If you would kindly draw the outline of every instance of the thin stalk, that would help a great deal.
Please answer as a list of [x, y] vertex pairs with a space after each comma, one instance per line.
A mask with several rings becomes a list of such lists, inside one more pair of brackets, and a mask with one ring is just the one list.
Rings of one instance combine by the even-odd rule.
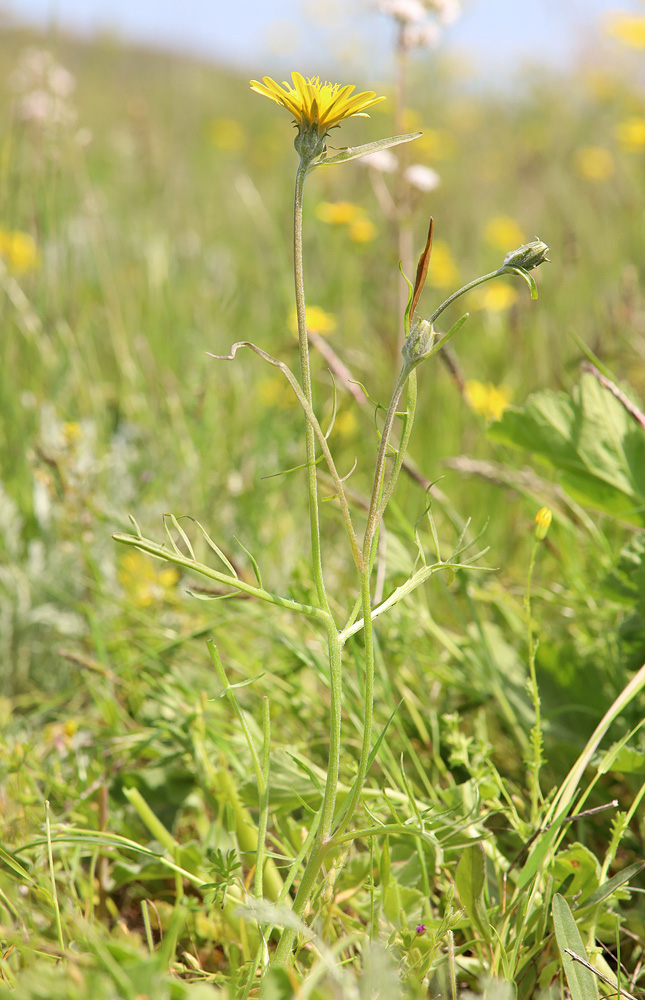
[[[342, 669], [341, 647], [338, 630], [329, 605], [324, 581], [321, 551], [317, 472], [315, 453], [315, 432], [310, 420], [305, 419], [305, 429], [312, 563], [319, 604], [325, 613], [330, 667], [330, 729], [328, 766], [320, 820], [309, 859], [304, 871], [292, 908], [295, 915], [302, 919], [314, 890], [317, 879], [330, 846], [329, 837], [334, 814], [338, 786], [341, 744]], [[302, 244], [302, 209], [304, 184], [308, 166], [306, 159], [301, 158], [296, 177], [294, 204], [294, 272], [302, 387], [307, 404], [313, 409], [311, 375], [306, 320]], [[297, 931], [286, 926], [282, 931], [272, 962], [272, 967], [283, 966], [289, 961]]]
[[[328, 839], [334, 813], [340, 763], [341, 729], [342, 677], [341, 649], [338, 631], [328, 602], [323, 574], [321, 550], [317, 471], [315, 456], [315, 433], [310, 421], [306, 419], [305, 427], [312, 557], [314, 576], [320, 606], [326, 613], [325, 621], [327, 632], [330, 669], [330, 736], [328, 769], [322, 809], [322, 817], [316, 842], [322, 844]], [[304, 184], [309, 164], [305, 158], [301, 158], [296, 177], [294, 204], [294, 274], [298, 324], [299, 350], [303, 391], [309, 406], [313, 408], [311, 373], [307, 332], [302, 245], [302, 212]]]
[[527, 577], [527, 582], [524, 603], [527, 618], [528, 660], [530, 677], [528, 686], [533, 705], [535, 716], [535, 722], [531, 734], [531, 747], [533, 754], [533, 758], [529, 763], [531, 802], [531, 821], [534, 825], [538, 820], [541, 795], [539, 777], [542, 760], [541, 706], [535, 666], [536, 653], [531, 620], [531, 589], [532, 577], [539, 541], [534, 538]]
[[366, 775], [370, 752], [373, 722], [374, 680], [374, 649], [373, 645], [374, 631], [371, 610], [371, 596], [370, 579], [371, 573], [368, 557], [365, 561], [365, 567], [361, 575], [361, 593], [363, 616], [363, 630], [365, 649], [364, 707], [362, 742], [357, 774], [353, 784], [348, 802], [343, 806], [342, 817], [338, 827], [334, 832], [333, 841], [335, 845], [351, 821], [358, 805]]
[[263, 888], [264, 863], [266, 848], [266, 837], [268, 821], [269, 795], [270, 747], [270, 705], [268, 697], [263, 697], [263, 743], [261, 777], [261, 785], [258, 783], [259, 809], [256, 866], [254, 885], [256, 899], [263, 899]]
[[409, 376], [406, 387], [407, 394], [406, 405], [406, 412], [403, 431], [391, 473], [383, 492], [377, 511], [377, 524], [379, 524], [396, 486], [400, 472], [404, 464], [413, 425], [417, 399], [417, 380], [416, 371], [412, 370]]
[[[302, 385], [303, 391], [308, 403], [313, 406], [311, 371], [306, 323], [306, 304], [305, 299], [302, 242], [302, 213], [304, 184], [308, 168], [307, 159], [301, 158], [296, 176], [294, 202], [294, 217], [293, 240], [295, 294], [297, 314], [299, 351]], [[318, 494], [317, 471], [315, 452], [315, 434], [310, 422], [305, 420], [305, 435], [312, 563], [315, 584], [320, 606], [330, 613], [324, 582], [320, 538], [320, 520]]]
[[467, 292], [493, 278], [498, 277], [505, 273], [503, 268], [501, 268], [475, 279], [459, 289], [442, 302], [428, 320], [429, 325], [433, 325], [441, 314], [457, 299]]
[[[404, 275], [411, 273], [413, 264], [413, 234], [410, 216], [410, 200], [408, 184], [404, 176], [405, 169], [409, 162], [407, 144], [402, 144], [397, 151], [399, 168], [395, 176], [395, 218], [397, 230], [398, 255]], [[407, 99], [407, 82], [409, 54], [405, 39], [405, 27], [401, 22], [398, 26], [395, 54], [394, 119], [394, 134], [402, 134], [405, 129], [405, 115]], [[405, 312], [407, 298], [407, 289], [402, 281], [399, 287], [399, 315]]]
[[49, 872], [50, 873], [51, 893], [52, 902], [54, 907], [55, 921], [58, 942], [61, 952], [65, 952], [65, 946], [62, 925], [55, 874], [52, 844], [50, 816], [50, 802], [46, 799], [45, 804], [46, 832]]
[[[317, 879], [328, 851], [333, 846], [331, 842], [320, 843], [317, 836], [312, 853], [306, 867], [291, 910], [298, 918], [302, 919], [314, 890]], [[297, 933], [296, 929], [289, 927], [284, 927], [271, 962], [271, 968], [285, 966], [289, 959]], [[264, 996], [261, 990], [260, 997]]]
[[405, 364], [400, 372], [393, 392], [383, 428], [379, 450], [376, 463], [375, 474], [363, 544], [363, 558], [365, 567], [369, 567], [372, 543], [378, 526], [378, 507], [382, 494], [385, 466], [393, 422], [408, 374], [407, 366]]

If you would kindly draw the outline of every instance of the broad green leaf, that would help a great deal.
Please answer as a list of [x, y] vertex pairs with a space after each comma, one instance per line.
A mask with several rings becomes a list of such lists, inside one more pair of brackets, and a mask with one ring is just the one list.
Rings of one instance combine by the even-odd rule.
[[641, 774], [645, 773], [645, 753], [638, 748], [624, 746], [610, 757], [608, 753], [606, 760], [604, 757], [599, 769], [603, 773], [608, 771], [623, 774]]
[[572, 1000], [598, 1000], [598, 991], [596, 978], [592, 972], [582, 964], [574, 959], [567, 953], [566, 949], [572, 952], [588, 964], [588, 959], [581, 936], [568, 904], [564, 897], [556, 893], [553, 899], [552, 910], [556, 937], [562, 960], [565, 974], [571, 995]]
[[600, 881], [600, 864], [590, 850], [580, 843], [574, 843], [569, 847], [559, 851], [553, 863], [551, 871], [556, 881], [556, 887], [570, 876], [574, 877], [567, 890], [573, 897], [581, 894], [585, 896], [589, 895], [597, 889]]
[[379, 140], [366, 144], [355, 147], [347, 147], [340, 150], [335, 154], [331, 156], [327, 156], [314, 163], [313, 166], [333, 165], [353, 159], [403, 143], [408, 142], [420, 137], [424, 133], [420, 132], [414, 132], [407, 134], [399, 135]]
[[528, 451], [560, 473], [562, 487], [577, 501], [609, 514], [639, 525], [645, 524], [645, 434], [616, 398], [591, 375], [583, 375], [580, 383], [570, 394], [545, 391], [530, 396], [523, 408], [507, 408], [499, 422], [492, 425], [489, 431], [491, 437], [505, 444]]
[[485, 873], [485, 855], [482, 843], [478, 842], [471, 845], [464, 850], [457, 866], [455, 877], [455, 884], [461, 901], [469, 916], [487, 941], [490, 939], [490, 928], [486, 913], [484, 899]]

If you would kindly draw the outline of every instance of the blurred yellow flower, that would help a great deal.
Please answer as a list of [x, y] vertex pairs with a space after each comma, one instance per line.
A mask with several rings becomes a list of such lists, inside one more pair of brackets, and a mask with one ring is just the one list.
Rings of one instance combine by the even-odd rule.
[[607, 33], [628, 47], [639, 49], [645, 49], [645, 15], [621, 13], [616, 13], [609, 18], [607, 25]]
[[444, 129], [425, 129], [422, 136], [415, 140], [414, 147], [415, 155], [425, 156], [429, 160], [438, 161], [447, 160], [453, 158], [456, 152], [456, 143], [453, 134]]
[[639, 152], [645, 149], [645, 117], [633, 117], [618, 124], [616, 128], [616, 135], [622, 147], [629, 152]]
[[459, 281], [459, 270], [447, 244], [440, 240], [434, 240], [428, 274], [428, 281], [431, 286], [440, 289], [451, 289]]
[[357, 243], [364, 243], [369, 242], [375, 239], [377, 235], [377, 230], [373, 223], [366, 217], [362, 217], [357, 219], [350, 225], [350, 238]]
[[616, 96], [620, 87], [617, 76], [609, 72], [597, 69], [586, 72], [583, 76], [583, 80], [594, 99], [598, 102], [604, 102], [610, 100]]
[[504, 386], [496, 387], [492, 383], [484, 384], [476, 380], [467, 380], [466, 385], [466, 399], [473, 411], [483, 416], [488, 420], [499, 420], [503, 412], [510, 404], [512, 394], [510, 389]]
[[596, 146], [586, 146], [577, 150], [574, 156], [574, 165], [578, 174], [586, 180], [602, 182], [608, 180], [614, 173], [615, 168], [614, 159], [610, 151], [604, 147]]
[[9, 270], [21, 274], [29, 271], [38, 267], [40, 263], [40, 256], [34, 239], [26, 232], [0, 229], [0, 257], [5, 259]]
[[210, 139], [218, 148], [232, 151], [240, 149], [244, 145], [245, 139], [245, 134], [243, 129], [239, 122], [232, 118], [219, 117], [210, 122], [208, 129]]
[[[333, 332], [336, 328], [337, 324], [335, 316], [326, 312], [318, 306], [313, 305], [306, 307], [306, 321], [308, 330], [323, 335]], [[289, 320], [289, 328], [294, 334], [298, 334], [297, 314], [295, 306]]]
[[500, 313], [511, 307], [518, 300], [518, 290], [510, 284], [494, 281], [474, 290], [468, 295], [468, 308], [482, 310], [493, 313]]
[[350, 410], [342, 410], [336, 417], [334, 424], [334, 432], [343, 437], [350, 437], [355, 433], [358, 427], [358, 422], [355, 413]]
[[67, 422], [62, 426], [66, 444], [71, 445], [76, 443], [82, 439], [83, 435], [83, 431], [81, 425], [77, 422]]
[[317, 218], [326, 223], [332, 225], [342, 225], [351, 223], [362, 214], [362, 209], [357, 205], [353, 203], [344, 201], [336, 202], [321, 202], [317, 205], [315, 210]]
[[136, 607], [146, 607], [158, 601], [168, 600], [180, 576], [179, 570], [174, 567], [166, 567], [158, 568], [158, 563], [145, 554], [135, 550], [128, 552], [122, 557], [118, 573], [118, 578], [128, 601]]
[[377, 234], [376, 228], [359, 205], [344, 201], [337, 202], [320, 202], [316, 208], [316, 215], [322, 221], [331, 225], [348, 225], [350, 237], [354, 242], [361, 243], [368, 242], [374, 239]]
[[43, 733], [45, 742], [53, 745], [60, 751], [73, 747], [74, 737], [78, 731], [78, 722], [74, 719], [69, 719], [64, 722], [53, 722], [45, 726]]
[[295, 396], [286, 379], [278, 377], [269, 377], [261, 380], [258, 385], [257, 389], [260, 400], [264, 405], [286, 410], [295, 408], [298, 404]]
[[484, 232], [484, 238], [493, 247], [505, 253], [516, 246], [523, 245], [526, 241], [524, 231], [512, 216], [500, 215], [491, 218], [486, 225]]
[[385, 99], [372, 92], [353, 93], [355, 86], [326, 83], [321, 83], [319, 77], [304, 78], [300, 73], [292, 72], [293, 87], [286, 81], [281, 85], [268, 76], [263, 77], [262, 83], [254, 80], [250, 81], [251, 89], [279, 104], [290, 112], [297, 126], [307, 128], [313, 126], [320, 136], [324, 136], [332, 128], [338, 125], [345, 119], [356, 116], [367, 116], [365, 109]]
[[495, 281], [486, 285], [481, 291], [479, 302], [481, 308], [489, 312], [501, 312], [511, 307], [518, 298], [518, 292], [516, 288], [509, 284], [503, 282]]

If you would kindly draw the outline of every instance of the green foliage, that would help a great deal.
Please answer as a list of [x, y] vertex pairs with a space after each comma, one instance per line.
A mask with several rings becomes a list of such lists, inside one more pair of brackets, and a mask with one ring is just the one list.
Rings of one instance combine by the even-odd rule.
[[590, 968], [575, 960], [570, 953], [572, 952], [588, 964], [588, 960], [581, 936], [566, 899], [562, 896], [556, 893], [553, 899], [553, 917], [556, 938], [562, 959], [569, 988], [573, 1000], [598, 1000], [598, 990], [596, 980]]
[[622, 403], [617, 399], [591, 375], [583, 375], [580, 383], [570, 394], [543, 392], [529, 396], [523, 409], [510, 408], [505, 411], [500, 422], [492, 427], [489, 433], [494, 440], [526, 450], [559, 472], [562, 487], [579, 503], [641, 526], [645, 523], [645, 433]]

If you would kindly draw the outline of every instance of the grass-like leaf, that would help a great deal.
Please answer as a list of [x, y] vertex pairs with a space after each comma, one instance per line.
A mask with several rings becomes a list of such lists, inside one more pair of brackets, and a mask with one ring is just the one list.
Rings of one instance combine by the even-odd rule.
[[553, 897], [552, 911], [556, 938], [562, 959], [565, 974], [571, 995], [572, 1000], [598, 1000], [599, 995], [596, 978], [587, 966], [571, 957], [570, 951], [588, 964], [588, 957], [578, 928], [566, 899], [557, 892]]

